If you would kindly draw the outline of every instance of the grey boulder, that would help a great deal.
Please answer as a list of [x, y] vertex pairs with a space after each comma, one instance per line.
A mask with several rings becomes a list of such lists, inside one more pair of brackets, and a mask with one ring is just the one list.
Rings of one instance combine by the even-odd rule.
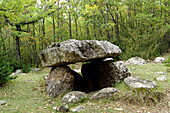
[[139, 78], [132, 77], [128, 77], [124, 79], [125, 84], [129, 86], [131, 88], [146, 88], [150, 89], [155, 88], [158, 86], [154, 81], [146, 80]]
[[87, 94], [83, 92], [79, 91], [73, 91], [71, 92], [70, 92], [65, 95], [63, 96], [65, 97], [63, 97], [61, 102], [64, 104], [69, 104], [81, 101], [82, 99], [87, 97]]
[[125, 62], [126, 64], [131, 65], [142, 65], [147, 64], [147, 61], [139, 57], [133, 57], [131, 58]]
[[56, 66], [65, 65], [77, 62], [91, 61], [91, 60], [108, 58], [109, 57], [115, 57], [121, 54], [121, 49], [117, 46], [109, 42], [105, 41], [90, 40], [86, 40], [80, 41], [81, 40], [70, 39], [72, 40], [68, 40], [61, 42], [56, 42], [47, 47], [47, 48], [40, 53], [40, 59], [43, 67], [44, 66]]
[[116, 88], [108, 87], [109, 88], [104, 88], [96, 93], [92, 95], [90, 99], [94, 99], [107, 98], [114, 96], [115, 94], [119, 92]]
[[156, 58], [155, 58], [154, 62], [157, 63], [163, 63], [166, 59], [163, 57], [158, 57]]
[[64, 66], [60, 67], [53, 67], [51, 70], [50, 74], [47, 76], [45, 81], [46, 81], [47, 90], [47, 94], [50, 96], [56, 97], [57, 96], [63, 93], [68, 90], [73, 90], [74, 88], [75, 85], [76, 89], [77, 89], [82, 86], [78, 84], [81, 83], [81, 75], [80, 75], [74, 71], [70, 69], [71, 68], [67, 66]]

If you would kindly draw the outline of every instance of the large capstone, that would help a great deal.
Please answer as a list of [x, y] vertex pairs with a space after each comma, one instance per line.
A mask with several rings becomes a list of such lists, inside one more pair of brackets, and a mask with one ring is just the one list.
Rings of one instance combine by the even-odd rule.
[[51, 96], [55, 97], [63, 93], [68, 90], [80, 90], [82, 88], [81, 84], [82, 79], [81, 75], [70, 69], [71, 68], [67, 66], [64, 66], [60, 67], [53, 67], [51, 70], [51, 71], [46, 80], [47, 89], [47, 93], [50, 97]]
[[47, 47], [47, 48], [40, 53], [40, 57], [42, 65], [43, 66], [58, 66], [65, 65], [77, 62], [91, 61], [91, 60], [108, 58], [109, 57], [114, 57], [118, 56], [121, 52], [121, 49], [117, 46], [109, 42], [105, 41], [90, 40], [86, 40], [80, 41], [81, 40], [70, 39], [72, 40], [68, 40], [61, 42], [56, 42]]
[[128, 70], [126, 66], [123, 62], [119, 61], [120, 62], [114, 62], [110, 60], [111, 61], [98, 61], [82, 65], [82, 72], [84, 83], [85, 89], [84, 87], [85, 92], [88, 92], [98, 90], [106, 87], [110, 87], [115, 85], [115, 83], [119, 82], [125, 78], [129, 76], [130, 76], [130, 72]]

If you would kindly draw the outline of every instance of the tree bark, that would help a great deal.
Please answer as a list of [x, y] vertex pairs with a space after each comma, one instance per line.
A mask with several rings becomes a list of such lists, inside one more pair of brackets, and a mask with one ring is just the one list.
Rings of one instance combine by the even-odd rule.
[[[72, 29], [71, 18], [71, 14], [69, 10], [69, 26], [70, 39], [72, 39]], [[68, 0], [69, 5], [69, 9], [71, 8], [70, 1], [71, 0]]]
[[[21, 59], [20, 46], [20, 37], [18, 36], [16, 36], [16, 53], [17, 59], [21, 64]], [[21, 31], [21, 26], [20, 25], [16, 25], [16, 27], [17, 31]]]
[[54, 42], [56, 42], [55, 37], [55, 19], [53, 17], [53, 36]]

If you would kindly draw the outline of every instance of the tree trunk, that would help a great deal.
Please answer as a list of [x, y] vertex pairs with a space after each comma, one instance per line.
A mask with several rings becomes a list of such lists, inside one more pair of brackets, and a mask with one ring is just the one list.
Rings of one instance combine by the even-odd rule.
[[[69, 10], [69, 26], [70, 39], [72, 39], [72, 29], [71, 18], [71, 14]], [[69, 9], [71, 8], [70, 1], [71, 0], [68, 0], [69, 5]]]
[[53, 36], [54, 42], [56, 42], [55, 37], [55, 21], [53, 17]]
[[[42, 43], [46, 44], [45, 45], [46, 48], [47, 46], [45, 35], [46, 35], [45, 30], [45, 17], [43, 20], [42, 30], [43, 32], [43, 36]], [[42, 51], [44, 48], [42, 44], [42, 46]]]
[[[21, 64], [21, 59], [20, 46], [20, 37], [18, 36], [16, 36], [16, 53], [17, 59]], [[20, 25], [16, 25], [16, 27], [17, 31], [21, 31], [21, 26]]]

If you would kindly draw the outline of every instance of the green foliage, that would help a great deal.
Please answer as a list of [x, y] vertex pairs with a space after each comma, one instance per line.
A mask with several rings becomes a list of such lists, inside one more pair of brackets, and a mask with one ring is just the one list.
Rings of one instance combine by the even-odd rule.
[[170, 56], [167, 57], [169, 58], [165, 61], [164, 62], [165, 66], [170, 67]]
[[[18, 76], [15, 76], [11, 77], [10, 75], [16, 67], [17, 66], [13, 66], [15, 65], [11, 62], [10, 61], [6, 56], [6, 54], [1, 52], [0, 50], [0, 86], [1, 86], [6, 83], [13, 79], [14, 79]], [[1, 45], [1, 39], [0, 42], [0, 49], [1, 47], [2, 43]]]
[[161, 55], [165, 49], [166, 43], [163, 38], [164, 34], [165, 36], [166, 29], [164, 27], [160, 28], [159, 29], [155, 27], [150, 27], [152, 28], [142, 29], [144, 28], [134, 29], [129, 29], [128, 27], [129, 33], [129, 37], [130, 38], [121, 36], [120, 41], [119, 47], [123, 50], [123, 54], [121, 56], [122, 59], [128, 59], [132, 57], [138, 56], [143, 58], [146, 59], [150, 58], [152, 59], [157, 56]]
[[31, 66], [28, 64], [24, 64], [22, 65], [23, 71], [23, 73], [29, 73], [31, 70]]
[[132, 89], [122, 98], [126, 101], [134, 104], [145, 105], [151, 105], [156, 104], [164, 97], [163, 93], [160, 92], [155, 90], [156, 89], [151, 89], [139, 88], [135, 88], [137, 89]]
[[17, 69], [21, 69], [21, 65], [20, 62], [16, 61], [18, 60], [13, 59], [9, 59], [10, 68], [11, 66], [12, 68], [12, 72], [16, 71]]
[[0, 58], [0, 62], [1, 60], [0, 65], [0, 86], [1, 86], [6, 83], [10, 81], [10, 80], [13, 78], [9, 76], [12, 72], [12, 67], [9, 66], [11, 65], [7, 62], [4, 62], [4, 59], [2, 58]]

